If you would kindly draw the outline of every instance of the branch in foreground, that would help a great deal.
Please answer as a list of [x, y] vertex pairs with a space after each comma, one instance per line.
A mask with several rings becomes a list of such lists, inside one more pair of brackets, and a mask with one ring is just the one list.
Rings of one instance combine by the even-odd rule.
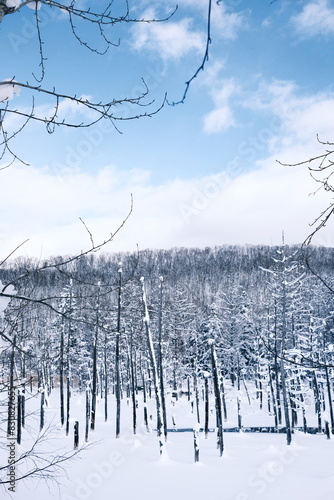
[[173, 102], [168, 102], [168, 104], [173, 106], [184, 103], [188, 93], [191, 84], [197, 77], [200, 72], [204, 70], [206, 62], [209, 60], [209, 48], [212, 42], [211, 35], [211, 22], [212, 4], [212, 0], [209, 0], [208, 6], [207, 25], [207, 32], [206, 45], [204, 54], [202, 62], [193, 75], [185, 84], [185, 88], [184, 93], [182, 97], [179, 101]]
[[[40, 273], [50, 269], [55, 269], [61, 272], [68, 265], [87, 255], [98, 252], [114, 239], [115, 236], [119, 233], [131, 216], [133, 209], [133, 197], [131, 193], [131, 202], [129, 211], [124, 219], [113, 233], [110, 233], [109, 237], [102, 241], [95, 243], [91, 232], [85, 223], [80, 219], [88, 233], [90, 245], [86, 250], [82, 250], [79, 254], [62, 259], [58, 262], [46, 262], [41, 266], [33, 270], [29, 270], [5, 284], [0, 291], [0, 297], [15, 299], [38, 304], [49, 307], [54, 312], [58, 314], [62, 313], [54, 307], [54, 306], [49, 302], [57, 297], [37, 298], [6, 292], [10, 286], [15, 287], [18, 283], [32, 274]], [[10, 256], [22, 246], [23, 243], [17, 247], [2, 261], [1, 265], [8, 260]]]
[[[317, 134], [317, 139], [318, 143], [325, 147], [325, 152], [302, 161], [294, 163], [285, 163], [278, 160], [276, 161], [281, 165], [287, 167], [294, 167], [307, 165], [311, 176], [314, 181], [320, 185], [317, 191], [323, 189], [324, 191], [334, 193], [334, 186], [333, 182], [334, 170], [334, 160], [332, 160], [334, 153], [334, 143], [332, 142], [320, 140]], [[326, 279], [321, 276], [313, 267], [310, 261], [311, 255], [309, 248], [313, 241], [313, 238], [324, 228], [325, 228], [333, 216], [334, 212], [334, 203], [332, 200], [328, 205], [314, 220], [309, 226], [314, 227], [313, 231], [305, 238], [301, 248], [304, 255], [306, 266], [315, 277], [319, 279], [330, 292], [334, 293], [334, 287], [328, 283]]]
[[[13, 158], [25, 163], [10, 148], [9, 144], [26, 126], [31, 121], [45, 124], [48, 134], [54, 133], [56, 127], [63, 127], [79, 129], [91, 127], [104, 119], [108, 120], [113, 126], [117, 132], [122, 133], [116, 124], [118, 122], [136, 120], [142, 118], [152, 117], [161, 111], [165, 104], [166, 100], [166, 95], [161, 104], [157, 105], [153, 110], [142, 112], [134, 113], [129, 116], [122, 115], [122, 106], [128, 106], [140, 108], [147, 108], [153, 105], [155, 101], [144, 102], [144, 99], [148, 96], [149, 90], [144, 80], [142, 78], [143, 88], [142, 93], [136, 97], [132, 98], [125, 97], [118, 99], [114, 99], [108, 102], [95, 102], [89, 98], [84, 96], [79, 97], [72, 95], [57, 92], [55, 89], [49, 90], [39, 86], [34, 86], [27, 83], [18, 82], [14, 78], [0, 82], [0, 95], [5, 96], [0, 102], [0, 145], [2, 148], [0, 155], [0, 161], [4, 158], [6, 151]], [[17, 92], [21, 89], [25, 89], [32, 92], [32, 104], [30, 110], [15, 107], [10, 105], [11, 93], [13, 94], [13, 87]], [[48, 115], [42, 114], [38, 114], [38, 109], [35, 105], [35, 94], [42, 94], [43, 96], [52, 97], [55, 102]], [[75, 121], [61, 115], [63, 107], [68, 105], [73, 106], [79, 106], [74, 111], [81, 113], [85, 118]], [[6, 129], [6, 118], [11, 116], [22, 117], [24, 121], [13, 133]]]

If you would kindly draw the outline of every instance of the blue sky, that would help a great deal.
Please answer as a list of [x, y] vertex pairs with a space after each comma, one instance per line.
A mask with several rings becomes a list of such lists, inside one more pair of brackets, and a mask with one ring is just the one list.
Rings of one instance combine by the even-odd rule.
[[[309, 196], [318, 186], [310, 179], [306, 167], [284, 168], [275, 159], [289, 162], [300, 161], [319, 152], [316, 136], [333, 142], [334, 98], [332, 60], [334, 45], [334, 2], [329, 0], [277, 1], [273, 3], [261, 1], [230, 0], [213, 5], [210, 56], [205, 69], [191, 85], [185, 103], [177, 106], [166, 105], [156, 116], [119, 123], [121, 134], [104, 121], [90, 129], [58, 129], [50, 136], [42, 125], [30, 123], [12, 143], [13, 150], [30, 165], [16, 164], [0, 173], [0, 240], [2, 256], [28, 237], [30, 241], [19, 251], [31, 255], [42, 256], [79, 251], [90, 244], [79, 218], [83, 218], [97, 239], [106, 237], [127, 214], [131, 192], [134, 197], [134, 210], [129, 222], [107, 250], [135, 250], [137, 242], [140, 248], [168, 248], [176, 246], [205, 246], [229, 244], [277, 244], [284, 229], [287, 243], [301, 243], [310, 230], [308, 225], [331, 200], [327, 193]], [[143, 89], [141, 79], [145, 79], [150, 91], [146, 102], [155, 101], [146, 109], [153, 111], [163, 102], [165, 92], [170, 102], [182, 98], [185, 83], [201, 63], [206, 39], [207, 0], [180, 0], [178, 9], [169, 21], [161, 23], [133, 24], [117, 27], [110, 34], [113, 40], [121, 39], [120, 47], [112, 47], [104, 57], [92, 54], [73, 38], [66, 15], [42, 6], [39, 12], [46, 61], [44, 86], [66, 93], [72, 92], [99, 100], [137, 96]], [[6, 16], [0, 26], [0, 36], [7, 51], [1, 50], [1, 80], [10, 79], [33, 82], [32, 72], [39, 74], [38, 44], [33, 22], [34, 11], [24, 6], [18, 13]], [[132, 1], [134, 16], [163, 17], [173, 9], [173, 1]], [[99, 49], [104, 47], [92, 26], [78, 25], [81, 35]], [[10, 99], [11, 107], [28, 107], [32, 99], [25, 90]], [[52, 108], [52, 100], [38, 97], [35, 103], [37, 113]], [[81, 120], [80, 109], [63, 104], [63, 115]], [[317, 240], [318, 244], [334, 245], [329, 227]], [[119, 108], [119, 116], [127, 116], [129, 109]], [[124, 2], [114, 1], [115, 9], [121, 9]], [[94, 7], [102, 6], [106, 2], [96, 1]], [[87, 6], [91, 3], [83, 0], [79, 5]]]

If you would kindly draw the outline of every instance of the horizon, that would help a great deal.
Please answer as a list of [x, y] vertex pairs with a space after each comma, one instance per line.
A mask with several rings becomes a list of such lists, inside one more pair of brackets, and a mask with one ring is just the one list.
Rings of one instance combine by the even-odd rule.
[[[293, 164], [315, 156], [325, 148], [316, 140], [332, 141], [334, 120], [334, 94], [330, 61], [334, 29], [334, 5], [328, 0], [311, 0], [303, 3], [285, 2], [249, 6], [242, 0], [214, 3], [212, 7], [212, 43], [205, 67], [191, 83], [184, 104], [165, 106], [154, 117], [118, 123], [121, 134], [105, 120], [88, 129], [59, 128], [50, 135], [41, 124], [31, 123], [11, 143], [15, 154], [30, 165], [17, 162], [1, 172], [0, 206], [3, 215], [0, 224], [0, 261], [19, 246], [18, 255], [47, 258], [51, 255], [76, 254], [90, 246], [90, 238], [80, 218], [98, 242], [115, 232], [129, 212], [133, 194], [134, 208], [128, 222], [108, 249], [112, 251], [135, 251], [137, 243], [142, 248], [198, 247], [231, 244], [278, 245], [284, 229], [288, 245], [304, 241], [313, 229], [309, 226], [333, 200], [323, 189], [313, 196], [319, 186], [310, 176], [307, 166], [285, 167], [277, 162]], [[39, 11], [46, 61], [44, 86], [100, 99], [138, 96], [143, 90], [142, 77], [149, 89], [145, 110], [152, 112], [160, 106], [166, 93], [170, 102], [181, 100], [187, 82], [202, 62], [207, 34], [207, 0], [182, 0], [176, 13], [167, 22], [120, 26], [110, 34], [121, 37], [121, 44], [102, 56], [89, 52], [74, 39], [66, 15], [42, 5]], [[33, 28], [34, 11], [24, 6], [19, 13], [4, 18], [0, 26], [8, 48], [2, 55], [3, 79], [14, 77], [18, 81], [31, 80], [31, 72], [38, 72], [38, 43]], [[153, 0], [138, 2], [132, 9], [134, 15], [161, 18], [172, 11], [174, 2]], [[20, 96], [13, 87], [10, 105], [27, 109], [32, 104], [29, 95], [21, 89]], [[316, 245], [334, 247], [331, 220], [328, 228], [319, 232], [314, 240]], [[87, 118], [81, 110], [63, 103], [63, 116], [75, 119]], [[35, 110], [52, 109], [52, 101], [39, 97]], [[93, 40], [89, 26], [80, 25], [82, 37]], [[131, 110], [125, 107], [119, 110], [119, 116], [126, 118]], [[9, 127], [18, 124], [12, 116]], [[95, 4], [97, 10], [104, 2], [98, 0]]]

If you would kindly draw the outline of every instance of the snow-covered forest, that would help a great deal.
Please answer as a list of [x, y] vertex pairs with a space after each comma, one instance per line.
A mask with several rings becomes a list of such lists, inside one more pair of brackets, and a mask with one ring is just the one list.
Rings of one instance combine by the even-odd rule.
[[[21, 500], [111, 500], [172, 500], [333, 500], [334, 483], [333, 462], [334, 431], [334, 243], [330, 227], [334, 213], [333, 154], [334, 99], [332, 66], [334, 7], [329, 0], [246, 2], [239, 0], [182, 0], [101, 1], [0, 0], [1, 54], [0, 103], [0, 249], [0, 497]], [[277, 245], [283, 227], [292, 245]], [[119, 253], [137, 247], [174, 249]], [[215, 246], [224, 243], [250, 246]]]
[[[107, 254], [83, 256], [73, 260], [56, 259], [43, 263], [29, 259], [13, 260], [2, 268], [0, 278], [3, 286], [9, 285], [16, 295], [6, 304], [2, 301], [1, 332], [1, 417], [2, 435], [16, 436], [16, 484], [20, 485], [39, 478], [50, 479], [71, 466], [71, 460], [98, 437], [113, 439], [112, 449], [123, 439], [142, 439], [145, 434], [150, 435], [150, 448], [156, 460], [168, 457], [170, 436], [189, 436], [187, 448], [191, 463], [201, 462], [210, 443], [210, 453], [222, 459], [229, 453], [230, 431], [248, 435], [266, 433], [266, 443], [295, 446], [294, 438], [302, 433], [316, 439], [315, 433], [326, 443], [334, 429], [333, 407], [334, 327], [333, 294], [330, 290], [333, 279], [333, 249], [312, 247], [310, 262], [321, 280], [311, 272], [299, 247], [282, 246], [274, 248], [229, 246], [203, 249], [145, 250], [135, 254]], [[1, 483], [7, 494], [8, 490], [8, 465], [1, 468]], [[66, 438], [62, 454], [53, 450], [55, 433], [58, 439]], [[5, 458], [8, 451], [6, 439], [2, 436], [1, 453]], [[11, 411], [15, 414], [15, 434], [10, 433]], [[8, 387], [14, 387], [13, 402], [8, 395]], [[183, 457], [184, 449], [174, 458]]]

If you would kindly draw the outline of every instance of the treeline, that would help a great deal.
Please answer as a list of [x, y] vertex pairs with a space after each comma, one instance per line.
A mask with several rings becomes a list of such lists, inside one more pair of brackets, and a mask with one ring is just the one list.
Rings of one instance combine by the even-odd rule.
[[[145, 250], [135, 254], [108, 254], [81, 256], [64, 264], [64, 259], [55, 258], [46, 263], [22, 258], [12, 261], [0, 270], [0, 279], [3, 285], [13, 284], [16, 296], [7, 307], [1, 326], [2, 344], [0, 359], [3, 388], [11, 379], [21, 391], [21, 425], [24, 420], [24, 397], [28, 389], [32, 394], [37, 387], [42, 395], [56, 387], [60, 389], [59, 413], [61, 422], [69, 433], [72, 388], [86, 392], [86, 438], [96, 422], [96, 398], [105, 399], [105, 421], [108, 417], [108, 398], [115, 398], [117, 403], [116, 436], [121, 432], [120, 400], [125, 393], [133, 405], [133, 430], [136, 432], [139, 390], [144, 400], [144, 417], [147, 423], [145, 400], [153, 392], [157, 402], [157, 425], [160, 433], [166, 432], [164, 399], [167, 392], [190, 394], [198, 422], [205, 425], [198, 409], [200, 395], [213, 391], [216, 403], [218, 436], [222, 434], [222, 425], [227, 416], [224, 382], [229, 381], [237, 390], [238, 427], [243, 427], [239, 389], [255, 383], [259, 405], [274, 416], [275, 428], [285, 425], [289, 443], [294, 426], [301, 425], [307, 430], [307, 402], [311, 399], [316, 415], [319, 433], [325, 428], [334, 430], [332, 399], [333, 388], [334, 322], [333, 294], [330, 289], [333, 279], [334, 249], [316, 247], [309, 249], [309, 263], [323, 279], [316, 278], [305, 263], [305, 255], [297, 246], [277, 247], [251, 246], [233, 246], [199, 249]], [[44, 424], [43, 415], [44, 399], [41, 395], [41, 429]]]

